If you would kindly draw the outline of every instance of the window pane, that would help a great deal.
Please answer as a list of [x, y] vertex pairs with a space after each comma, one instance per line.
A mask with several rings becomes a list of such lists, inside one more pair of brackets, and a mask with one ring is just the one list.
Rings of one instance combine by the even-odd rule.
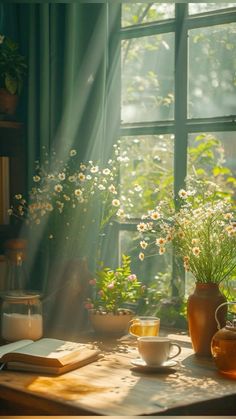
[[232, 7], [236, 7], [236, 3], [189, 3], [189, 14], [193, 14], [211, 11], [228, 8]]
[[197, 173], [197, 174], [220, 185], [222, 190], [229, 193], [236, 199], [236, 132], [219, 132], [215, 133], [208, 133], [190, 134], [188, 141], [188, 174], [193, 174], [194, 169]]
[[[231, 195], [234, 200], [236, 200], [236, 132], [213, 132], [211, 133], [198, 133], [190, 134], [188, 140], [188, 174], [192, 175], [196, 172], [198, 176], [214, 182], [220, 185], [222, 191]], [[186, 274], [186, 295], [189, 295], [193, 290], [195, 282], [195, 278], [189, 273]], [[236, 281], [234, 277], [228, 282], [227, 291], [228, 295], [232, 298], [235, 298], [236, 294]], [[222, 286], [226, 285], [223, 281]]]
[[128, 26], [151, 22], [158, 21], [174, 17], [175, 13], [175, 7], [174, 3], [169, 3], [171, 4], [165, 3], [122, 3], [122, 27]]
[[236, 113], [236, 23], [225, 25], [220, 25], [206, 28], [194, 29], [189, 32], [189, 92], [188, 109], [189, 117], [213, 117], [223, 115], [231, 115]]
[[[162, 199], [165, 194], [173, 192], [173, 164], [174, 142], [174, 136], [169, 134], [164, 135], [128, 137], [122, 137], [120, 145], [121, 153], [121, 158], [127, 163], [122, 165], [120, 171], [120, 187], [121, 199], [126, 213], [131, 217], [139, 218], [148, 209], [153, 208], [158, 200]], [[134, 204], [130, 210], [129, 200]]]
[[174, 101], [174, 33], [166, 33], [168, 34], [157, 35], [122, 41], [122, 122], [135, 122], [173, 119]]

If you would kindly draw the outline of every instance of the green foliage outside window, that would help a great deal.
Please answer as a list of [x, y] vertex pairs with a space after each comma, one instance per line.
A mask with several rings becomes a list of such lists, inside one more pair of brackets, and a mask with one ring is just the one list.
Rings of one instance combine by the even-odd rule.
[[[173, 196], [174, 176], [174, 144], [176, 140], [173, 134], [166, 134], [164, 121], [173, 120], [173, 113], [175, 97], [174, 83], [171, 82], [171, 56], [174, 57], [174, 32], [147, 36], [147, 31], [143, 36], [140, 30], [138, 37], [122, 40], [122, 123], [139, 123], [163, 121], [163, 135], [145, 134], [145, 124], [143, 124], [143, 135], [137, 135], [131, 131], [129, 137], [121, 137], [121, 152], [126, 155], [127, 161], [121, 172], [121, 192], [124, 196], [139, 187], [134, 204], [129, 213], [130, 218], [137, 218], [144, 212], [153, 208], [166, 195]], [[189, 118], [210, 118], [218, 116], [228, 116], [235, 113], [236, 87], [235, 77], [236, 65], [235, 45], [236, 41], [236, 23], [211, 24], [209, 15], [209, 26], [193, 28], [188, 31], [189, 64], [188, 71], [188, 98], [183, 96], [183, 100], [188, 100], [187, 111]], [[202, 128], [199, 123], [199, 133], [194, 133], [187, 127], [189, 131], [187, 155], [187, 173], [203, 179], [211, 180], [219, 185], [223, 196], [230, 196], [236, 205], [236, 143], [235, 132], [224, 131], [224, 123], [220, 132], [201, 132]], [[180, 272], [175, 280], [175, 285], [183, 297], [172, 297], [172, 259], [165, 257], [152, 265], [150, 259], [141, 268], [137, 256], [138, 252], [137, 247], [138, 240], [136, 232], [126, 231], [121, 233], [121, 248], [131, 255], [133, 264], [138, 267], [141, 273], [140, 277], [147, 285], [145, 297], [139, 307], [140, 312], [161, 315], [171, 325], [184, 322], [185, 310], [183, 295], [189, 293], [193, 284], [193, 279], [187, 276], [184, 292]], [[156, 3], [123, 3], [122, 8], [122, 27], [150, 24], [165, 19], [174, 19], [174, 7], [183, 7], [183, 5]], [[192, 4], [186, 6], [191, 15], [211, 10], [234, 7], [235, 3], [215, 4]], [[230, 300], [236, 298], [235, 278], [224, 291]], [[176, 148], [177, 158], [181, 158]]]
[[[130, 147], [128, 149], [129, 160], [125, 169], [126, 176], [122, 177], [122, 190], [124, 194], [133, 187], [137, 179], [140, 186], [145, 192], [143, 195], [143, 200], [137, 198], [135, 210], [137, 215], [144, 211], [154, 207], [164, 196], [173, 194], [173, 171], [171, 167], [167, 168], [162, 166], [161, 160], [153, 151], [153, 143], [150, 141], [148, 149], [148, 142], [144, 140], [143, 147], [138, 147], [137, 138], [135, 143], [129, 138]], [[202, 179], [211, 180], [218, 184], [222, 190], [222, 196], [230, 195], [235, 202], [236, 169], [236, 165], [229, 167], [225, 158], [225, 150], [221, 141], [216, 135], [203, 133], [195, 136], [190, 141], [191, 145], [188, 149], [188, 173], [191, 175], [196, 175]], [[172, 260], [166, 257], [164, 260], [158, 260], [153, 271], [149, 268], [152, 263], [150, 259], [146, 261], [145, 266], [140, 266], [140, 262], [132, 262], [141, 269], [140, 278], [145, 281], [147, 287], [145, 297], [139, 307], [139, 311], [148, 314], [159, 314], [168, 311], [169, 316], [163, 316], [166, 320], [168, 325], [176, 324], [180, 326], [185, 324], [184, 318], [185, 314], [185, 306], [182, 298], [175, 297], [171, 298], [171, 286]], [[133, 238], [129, 244], [130, 253], [133, 261], [137, 260], [138, 254], [137, 248], [138, 238], [137, 234], [133, 233]], [[173, 143], [166, 141], [162, 143], [163, 138], [161, 138], [159, 146], [168, 147], [165, 151], [169, 158], [173, 158]], [[230, 299], [236, 298], [236, 294], [234, 288], [234, 282], [230, 288], [223, 284], [224, 291]], [[186, 287], [186, 292], [190, 292], [194, 280], [189, 275]], [[130, 178], [130, 173], [134, 172], [134, 166], [138, 174], [132, 181]], [[127, 140], [124, 137], [123, 141], [126, 145]], [[142, 154], [144, 149], [146, 150], [145, 156]], [[178, 288], [178, 278], [176, 284]]]
[[155, 2], [143, 3], [134, 3], [128, 2], [122, 4], [122, 27], [136, 25], [141, 23], [145, 23], [159, 21], [165, 19], [174, 17], [174, 3], [159, 3]]

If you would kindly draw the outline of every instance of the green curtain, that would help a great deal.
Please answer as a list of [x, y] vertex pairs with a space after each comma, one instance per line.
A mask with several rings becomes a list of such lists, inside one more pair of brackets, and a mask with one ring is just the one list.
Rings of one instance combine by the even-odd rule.
[[[27, 9], [29, 23], [28, 32], [29, 70], [27, 123], [29, 144], [28, 144], [30, 173], [32, 176], [32, 167], [33, 157], [40, 155], [40, 150], [44, 145], [50, 149], [52, 145], [58, 149], [67, 147], [69, 148], [76, 147], [80, 152], [83, 158], [90, 144], [95, 142], [95, 136], [102, 136], [103, 112], [103, 104], [106, 80], [107, 30], [107, 12], [105, 4], [89, 4], [71, 3], [67, 4], [53, 3], [32, 5], [22, 6]], [[98, 149], [92, 157], [97, 157]]]
[[[102, 154], [105, 117], [105, 101], [108, 41], [107, 36], [107, 5], [102, 3], [96, 4], [82, 4], [78, 3], [62, 4], [45, 3], [47, 4], [26, 5], [22, 6], [24, 16], [28, 16], [28, 55], [29, 63], [27, 123], [28, 137], [28, 161], [29, 187], [32, 178], [34, 161], [37, 156], [43, 162], [42, 146], [49, 150], [55, 148], [58, 158], [63, 160], [69, 149], [75, 148], [81, 159], [100, 159]], [[96, 236], [96, 225], [92, 231], [88, 224], [86, 241], [83, 237], [83, 254], [90, 256], [92, 248], [91, 243], [95, 244], [91, 237]], [[58, 239], [56, 261], [63, 256], [64, 247], [63, 242]], [[55, 227], [59, 236], [59, 227], [63, 231], [65, 225]], [[76, 248], [72, 249], [76, 257]], [[50, 219], [50, 223], [54, 223], [54, 219]], [[38, 238], [34, 243], [37, 247]], [[38, 233], [43, 235], [42, 230]]]
[[[76, 148], [81, 160], [101, 160], [109, 155], [118, 123], [118, 118], [112, 118], [113, 109], [111, 102], [114, 81], [116, 74], [108, 53], [108, 47], [114, 32], [117, 15], [115, 5], [109, 14], [109, 3], [88, 3], [75, 2], [69, 3], [1, 4], [1, 31], [19, 40], [22, 51], [28, 57], [28, 75], [22, 100], [21, 117], [25, 122], [27, 134], [28, 188], [32, 187], [32, 178], [34, 171], [34, 163], [37, 158], [41, 162], [45, 159], [43, 147], [50, 151], [55, 149], [59, 158], [63, 159], [68, 150]], [[47, 250], [48, 243], [44, 240], [45, 232], [42, 228], [29, 237], [30, 244], [29, 255], [30, 288], [41, 289], [48, 295], [55, 293], [56, 297], [54, 301], [50, 300], [50, 318], [60, 302], [54, 288], [62, 288], [66, 298], [65, 290], [61, 285], [62, 278], [60, 264], [56, 270], [55, 266], [61, 257], [60, 252], [55, 259]], [[89, 225], [84, 246], [84, 252], [91, 261], [96, 251], [97, 224]], [[59, 251], [63, 253], [63, 241]], [[109, 113], [107, 119], [107, 108], [109, 104]], [[76, 252], [71, 254], [72, 258], [76, 256]], [[92, 210], [99, 211], [99, 206]]]
[[74, 147], [79, 149], [81, 157], [100, 158], [106, 149], [104, 140], [108, 63], [108, 45], [111, 28], [108, 16], [108, 3], [89, 3], [73, 2], [71, 3], [38, 3], [34, 4], [0, 3], [0, 32], [12, 37], [20, 43], [21, 51], [27, 56], [29, 66], [27, 79], [24, 88], [25, 108], [20, 117], [26, 121], [28, 144], [28, 186], [31, 186], [31, 181], [34, 170], [34, 159], [40, 158], [42, 147], [70, 148]]

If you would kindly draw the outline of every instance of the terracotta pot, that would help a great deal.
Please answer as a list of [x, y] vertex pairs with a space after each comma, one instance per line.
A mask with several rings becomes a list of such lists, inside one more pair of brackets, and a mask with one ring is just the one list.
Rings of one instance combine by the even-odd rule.
[[94, 330], [97, 334], [106, 335], [121, 335], [127, 333], [130, 320], [133, 318], [134, 314], [130, 311], [120, 312], [119, 314], [107, 313], [96, 312], [95, 310], [90, 310], [89, 315], [89, 319], [92, 326]]
[[15, 114], [18, 103], [18, 99], [19, 99], [18, 95], [14, 95], [9, 93], [6, 89], [2, 88], [0, 88], [0, 113], [2, 114], [9, 115], [13, 115]]
[[[189, 296], [187, 303], [187, 315], [189, 331], [194, 351], [198, 355], [211, 356], [211, 340], [217, 329], [217, 324], [215, 318], [215, 310], [221, 303], [226, 302], [226, 298], [221, 293], [217, 284], [213, 283], [196, 283], [195, 289], [192, 295]], [[223, 306], [219, 311], [218, 317], [222, 328], [226, 322], [227, 306]]]

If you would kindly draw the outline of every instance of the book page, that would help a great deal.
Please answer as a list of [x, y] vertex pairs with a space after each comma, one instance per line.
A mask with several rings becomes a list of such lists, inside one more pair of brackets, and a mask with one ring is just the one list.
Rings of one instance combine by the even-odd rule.
[[80, 355], [79, 359], [73, 361], [73, 362], [60, 367], [54, 366], [41, 365], [25, 363], [21, 362], [16, 362], [12, 361], [7, 363], [7, 369], [11, 370], [32, 372], [46, 374], [53, 374], [57, 375], [62, 374], [75, 369], [80, 368], [86, 365], [99, 359], [100, 351], [92, 350], [87, 350], [90, 352], [84, 351]]
[[2, 357], [5, 354], [13, 351], [23, 347], [29, 344], [33, 343], [33, 341], [31, 340], [26, 339], [11, 343], [1, 346], [0, 347], [0, 362]]
[[36, 363], [40, 365], [55, 366], [61, 366], [73, 362], [73, 360], [77, 360], [80, 355], [82, 351], [86, 351], [89, 346], [84, 344], [74, 342], [70, 342], [56, 339], [44, 338], [30, 344], [15, 350], [10, 353], [5, 354], [4, 359], [3, 357], [4, 362], [13, 361], [17, 361], [31, 363]]

